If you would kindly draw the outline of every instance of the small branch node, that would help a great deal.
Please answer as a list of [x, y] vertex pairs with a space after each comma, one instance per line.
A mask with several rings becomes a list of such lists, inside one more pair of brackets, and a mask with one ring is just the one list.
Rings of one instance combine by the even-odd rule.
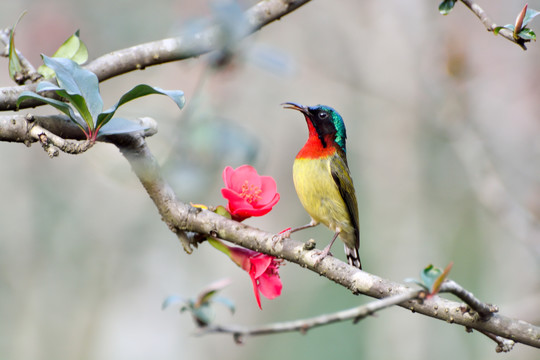
[[305, 250], [309, 251], [315, 249], [316, 245], [316, 241], [314, 239], [310, 239], [304, 243], [303, 248]]
[[440, 292], [447, 292], [451, 293], [455, 295], [466, 303], [472, 309], [478, 313], [483, 320], [487, 319], [494, 313], [498, 312], [498, 307], [494, 305], [485, 303], [482, 302], [478, 299], [470, 292], [465, 289], [454, 281], [452, 280], [446, 280], [441, 286]]

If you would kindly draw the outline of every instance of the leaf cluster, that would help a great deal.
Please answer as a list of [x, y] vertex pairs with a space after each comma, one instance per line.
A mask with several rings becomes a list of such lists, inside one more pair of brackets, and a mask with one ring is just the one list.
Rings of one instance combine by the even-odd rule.
[[[121, 118], [112, 118], [120, 106], [130, 101], [146, 95], [155, 94], [166, 95], [174, 101], [180, 109], [185, 105], [184, 93], [179, 90], [165, 90], [145, 84], [137, 85], [122, 96], [115, 105], [103, 111], [103, 101], [100, 94], [97, 76], [92, 72], [81, 67], [73, 60], [65, 58], [55, 58], [42, 55], [44, 64], [54, 72], [58, 85], [48, 81], [43, 81], [39, 83], [35, 92], [25, 91], [18, 97], [17, 106], [27, 99], [34, 99], [50, 105], [67, 115], [84, 133], [87, 139], [94, 143], [98, 136], [131, 132], [145, 130], [143, 126], [129, 120]], [[53, 92], [64, 101], [57, 100], [37, 93]]]
[[407, 282], [411, 282], [415, 283], [426, 290], [428, 293], [427, 298], [431, 297], [437, 294], [440, 290], [442, 284], [447, 277], [453, 265], [451, 261], [444, 270], [434, 266], [435, 265], [430, 264], [423, 269], [420, 274], [420, 281], [416, 279], [406, 279]]
[[213, 305], [213, 303], [220, 303], [224, 305], [233, 313], [235, 312], [235, 306], [231, 299], [215, 296], [219, 291], [230, 284], [230, 279], [222, 279], [211, 284], [201, 291], [196, 298], [184, 298], [180, 296], [174, 295], [167, 297], [161, 306], [164, 309], [173, 304], [181, 303], [180, 312], [190, 312], [199, 327], [205, 327], [211, 324], [215, 316]]

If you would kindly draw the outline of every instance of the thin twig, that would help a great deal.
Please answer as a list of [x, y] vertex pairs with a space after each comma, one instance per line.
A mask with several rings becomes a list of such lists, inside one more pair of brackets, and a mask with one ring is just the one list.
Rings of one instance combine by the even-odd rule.
[[234, 325], [215, 325], [201, 328], [197, 335], [204, 335], [210, 333], [225, 333], [232, 334], [236, 342], [242, 342], [243, 336], [252, 336], [274, 334], [297, 331], [304, 333], [313, 328], [343, 321], [351, 320], [355, 323], [368, 316], [376, 312], [394, 305], [402, 303], [409, 300], [416, 299], [423, 290], [414, 290], [391, 296], [378, 300], [353, 308], [310, 318], [250, 327]]
[[468, 305], [475, 311], [479, 313], [482, 318], [490, 316], [494, 313], [499, 311], [498, 307], [494, 305], [485, 303], [482, 302], [478, 299], [469, 291], [465, 289], [459, 284], [452, 280], [445, 280], [441, 286], [440, 292], [448, 292], [454, 294], [462, 300]]
[[[22, 71], [15, 79], [16, 82], [21, 85], [30, 82], [35, 82], [42, 77], [36, 70], [29, 60], [19, 51], [15, 49], [16, 54], [19, 59], [22, 69]], [[0, 55], [7, 57], [9, 56], [9, 41], [11, 29], [2, 29], [0, 32], [0, 43], [4, 44], [6, 51]]]
[[478, 331], [483, 334], [492, 340], [497, 344], [496, 348], [496, 352], [498, 353], [503, 352], [508, 352], [512, 350], [515, 344], [514, 340], [507, 339], [482, 330]]
[[[463, 3], [477, 16], [485, 27], [489, 32], [493, 32], [497, 25], [489, 18], [487, 14], [479, 5], [472, 1], [468, 0], [459, 0]], [[525, 44], [526, 40], [519, 38], [520, 39], [515, 39], [512, 31], [503, 27], [498, 34], [508, 40], [520, 46], [523, 50], [527, 50]]]

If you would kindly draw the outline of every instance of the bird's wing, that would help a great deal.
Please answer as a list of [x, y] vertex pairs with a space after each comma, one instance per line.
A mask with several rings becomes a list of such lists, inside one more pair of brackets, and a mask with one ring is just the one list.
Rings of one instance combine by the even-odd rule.
[[359, 232], [358, 209], [354, 186], [351, 178], [349, 169], [346, 162], [344, 154], [341, 156], [335, 153], [334, 158], [330, 163], [331, 174], [346, 205], [351, 222], [355, 230], [356, 240], [356, 247], [359, 247]]

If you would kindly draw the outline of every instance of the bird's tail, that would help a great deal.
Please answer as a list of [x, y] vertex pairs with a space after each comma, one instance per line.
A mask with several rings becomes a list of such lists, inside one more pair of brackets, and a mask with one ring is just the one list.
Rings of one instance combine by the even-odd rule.
[[361, 263], [359, 255], [358, 248], [349, 248], [349, 247], [345, 245], [345, 250], [346, 256], [350, 265], [359, 268], [357, 269], [362, 269]]

